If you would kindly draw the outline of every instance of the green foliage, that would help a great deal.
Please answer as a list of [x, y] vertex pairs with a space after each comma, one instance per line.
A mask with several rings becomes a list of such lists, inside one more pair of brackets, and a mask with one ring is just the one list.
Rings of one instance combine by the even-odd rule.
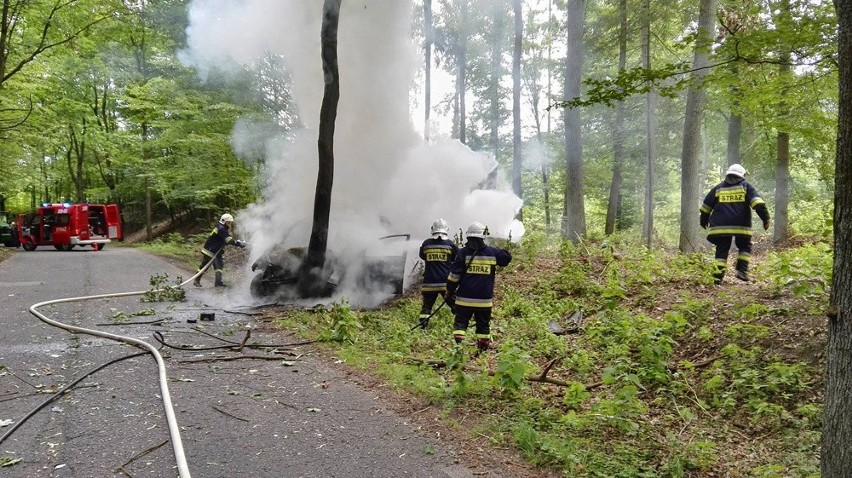
[[358, 331], [363, 328], [359, 321], [358, 314], [352, 310], [347, 300], [333, 303], [331, 312], [326, 313], [326, 318], [331, 324], [331, 328], [327, 339], [337, 342], [344, 343], [355, 343]]
[[832, 281], [833, 253], [828, 244], [820, 242], [804, 245], [794, 249], [789, 249], [770, 253], [765, 264], [758, 268], [777, 290], [790, 289], [795, 295], [802, 296], [820, 295], [826, 293]]
[[186, 293], [180, 285], [183, 281], [180, 276], [176, 277], [171, 285], [169, 282], [169, 277], [168, 273], [158, 274], [151, 277], [149, 281], [151, 289], [145, 292], [140, 300], [143, 302], [177, 302], [186, 300]]
[[521, 349], [511, 343], [500, 348], [497, 359], [497, 368], [495, 376], [501, 389], [506, 393], [511, 394], [516, 394], [524, 384], [526, 375], [529, 368], [529, 355]]

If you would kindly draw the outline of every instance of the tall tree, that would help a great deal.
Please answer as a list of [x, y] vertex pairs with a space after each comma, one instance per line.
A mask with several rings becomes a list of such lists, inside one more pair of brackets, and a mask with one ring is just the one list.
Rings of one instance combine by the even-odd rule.
[[[503, 30], [505, 10], [503, 0], [493, 1], [492, 9], [491, 54], [491, 71], [487, 96], [490, 103], [490, 144], [495, 161], [499, 162], [501, 148], [499, 134], [499, 129], [501, 125], [500, 84], [503, 68], [502, 60], [503, 50]], [[488, 181], [490, 189], [496, 186], [496, 174], [492, 174]]]
[[434, 41], [434, 30], [432, 16], [432, 0], [424, 0], [423, 4], [424, 10], [424, 18], [423, 22], [424, 36], [424, 139], [428, 141], [430, 138], [430, 132], [431, 94], [431, 63], [432, 45]]
[[838, 21], [839, 110], [835, 166], [834, 211], [834, 261], [829, 313], [826, 381], [821, 453], [821, 475], [825, 478], [839, 478], [847, 476], [852, 468], [852, 449], [848, 446], [852, 437], [852, 402], [849, 398], [849, 392], [852, 388], [852, 0], [834, 0]]
[[318, 151], [319, 163], [314, 205], [312, 230], [305, 260], [302, 266], [303, 271], [300, 289], [303, 295], [314, 295], [314, 291], [324, 282], [321, 275], [325, 264], [334, 170], [334, 135], [338, 104], [340, 96], [340, 83], [337, 48], [338, 42], [338, 28], [341, 4], [342, 0], [325, 0], [323, 8], [323, 17], [321, 35], [321, 50], [323, 73], [325, 85], [319, 121]]
[[[523, 12], [521, 0], [513, 0], [514, 22], [515, 27], [512, 76], [513, 82], [513, 156], [512, 181], [514, 193], [519, 197], [523, 198], [522, 181], [521, 183], [522, 161], [521, 114], [520, 108], [521, 88], [521, 59], [523, 51]], [[518, 212], [518, 219], [522, 219], [522, 210]]]
[[[586, 234], [583, 174], [583, 149], [582, 145], [580, 111], [575, 107], [564, 108], [565, 176], [565, 188], [563, 214], [561, 231], [563, 237], [575, 242]], [[580, 97], [581, 91], [581, 76], [583, 61], [584, 0], [568, 0], [566, 12], [566, 33], [567, 39], [565, 65], [564, 98], [568, 100]]]
[[[615, 124], [613, 130], [613, 156], [612, 177], [605, 226], [605, 235], [613, 234], [617, 226], [617, 216], [620, 209], [622, 178], [622, 165], [624, 161], [624, 153], [625, 133], [624, 129], [625, 117], [625, 102], [620, 100], [616, 106]], [[626, 70], [628, 25], [627, 18], [627, 0], [619, 0], [618, 8], [619, 28], [618, 38], [619, 52], [618, 71], [621, 75]]]
[[[784, 98], [791, 91], [785, 81], [791, 78], [791, 55], [786, 46], [782, 44], [779, 56], [779, 77], [784, 84], [781, 94], [781, 100], [779, 104], [779, 130], [777, 134], [776, 157], [776, 176], [775, 215], [773, 240], [775, 244], [781, 244], [787, 241], [789, 237], [788, 211], [790, 195], [790, 135], [785, 125], [788, 121], [789, 109]], [[782, 0], [778, 15], [781, 21], [789, 23], [790, 19], [790, 0]]]
[[684, 122], [683, 143], [681, 158], [682, 173], [681, 180], [681, 189], [680, 232], [679, 249], [683, 252], [694, 252], [700, 249], [702, 243], [700, 227], [696, 218], [701, 195], [700, 173], [702, 140], [702, 129], [705, 99], [703, 80], [706, 76], [710, 52], [714, 37], [716, 0], [699, 0], [699, 14], [693, 61], [693, 81], [687, 93], [686, 113]]
[[[655, 202], [654, 201], [655, 172], [656, 156], [656, 132], [655, 93], [648, 82], [648, 90], [645, 95], [645, 123], [646, 145], [646, 169], [644, 207], [645, 211], [642, 230], [643, 239], [647, 248], [651, 249], [653, 240]], [[642, 0], [642, 63], [647, 72], [651, 70], [651, 29], [652, 17], [650, 5], [650, 0]]]

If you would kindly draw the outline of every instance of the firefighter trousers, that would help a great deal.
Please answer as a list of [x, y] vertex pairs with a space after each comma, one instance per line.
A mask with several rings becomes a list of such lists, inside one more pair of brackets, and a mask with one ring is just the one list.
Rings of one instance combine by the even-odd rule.
[[751, 236], [743, 235], [720, 235], [708, 237], [708, 241], [715, 245], [715, 254], [716, 266], [717, 272], [713, 275], [718, 279], [724, 277], [727, 266], [727, 262], [732, 243], [736, 245], [738, 251], [736, 263], [736, 270], [744, 273], [748, 272], [752, 248]]

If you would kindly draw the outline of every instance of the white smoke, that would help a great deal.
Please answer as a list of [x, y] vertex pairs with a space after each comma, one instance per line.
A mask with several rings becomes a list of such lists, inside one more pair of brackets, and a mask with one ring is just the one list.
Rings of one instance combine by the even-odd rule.
[[[370, 0], [361, 2], [344, 1], [340, 15], [338, 48], [341, 89], [334, 143], [335, 168], [328, 248], [341, 257], [354, 256], [366, 248], [375, 251], [377, 238], [391, 234], [412, 233], [409, 256], [415, 255], [417, 246], [428, 236], [432, 221], [440, 216], [449, 222], [452, 230], [464, 229], [473, 220], [487, 224], [493, 236], [521, 238], [524, 226], [513, 219], [523, 203], [501, 178], [499, 190], [477, 190], [495, 165], [493, 158], [474, 152], [455, 140], [443, 139], [427, 145], [415, 132], [409, 114], [409, 90], [421, 58], [409, 32], [411, 3], [397, 0]], [[230, 64], [251, 64], [267, 52], [283, 55], [291, 78], [292, 96], [305, 129], [293, 133], [290, 141], [267, 142], [268, 183], [264, 200], [237, 214], [240, 234], [252, 244], [252, 260], [272, 245], [307, 246], [310, 231], [318, 162], [317, 142], [319, 113], [324, 86], [320, 52], [322, 1], [238, 0], [196, 0], [189, 6], [188, 48], [180, 54], [185, 63], [195, 66], [201, 73]], [[245, 149], [250, 138], [236, 137], [231, 143]], [[364, 304], [355, 291], [347, 291], [351, 303]], [[234, 134], [238, 136], [249, 130], [235, 127]]]

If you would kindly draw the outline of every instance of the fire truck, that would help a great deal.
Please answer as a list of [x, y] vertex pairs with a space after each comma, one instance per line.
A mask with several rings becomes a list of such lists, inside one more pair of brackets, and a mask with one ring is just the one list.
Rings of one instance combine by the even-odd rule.
[[26, 251], [33, 251], [39, 246], [51, 245], [58, 250], [69, 251], [76, 246], [91, 246], [93, 250], [99, 250], [113, 240], [123, 240], [118, 206], [114, 204], [73, 204], [69, 203], [53, 204], [45, 203], [33, 212], [19, 215], [17, 225], [19, 242]]

